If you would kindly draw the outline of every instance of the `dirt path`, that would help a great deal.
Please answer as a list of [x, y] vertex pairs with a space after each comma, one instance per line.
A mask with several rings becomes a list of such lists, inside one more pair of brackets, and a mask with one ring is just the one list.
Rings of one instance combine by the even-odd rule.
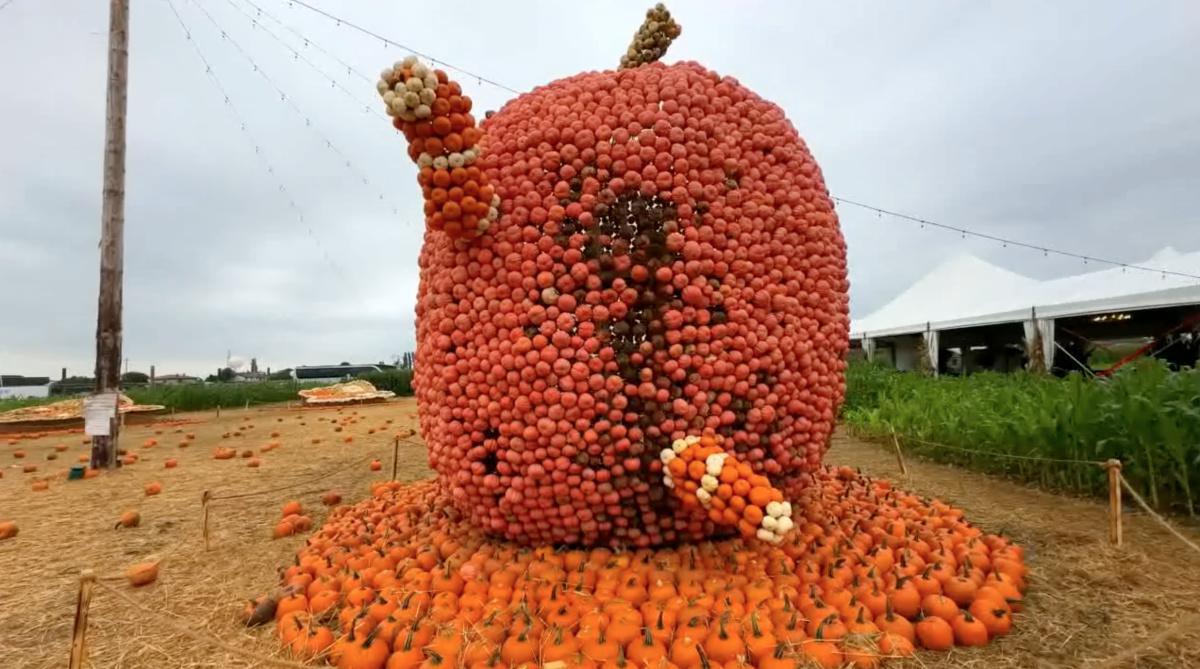
[[[368, 484], [389, 474], [393, 435], [414, 426], [415, 403], [408, 399], [355, 410], [290, 411], [282, 408], [178, 416], [189, 423], [176, 427], [130, 426], [123, 443], [143, 459], [119, 472], [79, 483], [53, 479], [49, 492], [31, 492], [30, 478], [63, 470], [86, 450], [79, 434], [53, 435], [12, 446], [0, 440], [0, 518], [17, 520], [21, 535], [0, 545], [0, 654], [5, 666], [36, 669], [66, 666], [78, 573], [84, 567], [119, 578], [110, 585], [131, 597], [137, 607], [102, 589], [93, 600], [89, 633], [90, 667], [108, 669], [193, 668], [234, 669], [265, 666], [203, 641], [210, 638], [264, 656], [282, 657], [271, 626], [248, 631], [236, 621], [245, 596], [266, 591], [277, 582], [277, 569], [290, 563], [303, 538], [269, 539], [283, 500], [300, 499], [319, 525], [325, 514], [317, 499], [328, 489], [338, 489], [349, 503], [368, 495]], [[911, 667], [1088, 667], [1135, 667], [1177, 669], [1200, 666], [1200, 559], [1147, 519], [1131, 515], [1126, 524], [1127, 549], [1108, 548], [1104, 507], [1095, 501], [1070, 499], [942, 465], [911, 461], [908, 480], [900, 480], [892, 453], [879, 446], [839, 436], [827, 458], [966, 508], [968, 517], [989, 531], [1005, 533], [1026, 546], [1033, 574], [1026, 612], [1019, 616], [1014, 635], [983, 649], [919, 655]], [[204, 552], [200, 538], [200, 495], [207, 488], [219, 494], [261, 490], [301, 481], [373, 456], [384, 460], [383, 473], [358, 463], [322, 481], [263, 496], [215, 502], [212, 508], [212, 551]], [[131, 592], [119, 577], [130, 563], [166, 555], [156, 585]], [[215, 446], [258, 449], [270, 441], [283, 446], [262, 455], [262, 467], [249, 468], [243, 459], [213, 460]], [[429, 475], [423, 446], [403, 445], [399, 478], [412, 481]], [[111, 529], [124, 509], [139, 509], [143, 524], [134, 530]], [[163, 482], [163, 494], [146, 498], [142, 486], [153, 479]], [[38, 463], [39, 473], [22, 474], [17, 462]], [[45, 460], [59, 442], [68, 446], [56, 461]], [[1198, 616], [1187, 629], [1170, 629], [1187, 615]], [[330, 419], [357, 419], [336, 431]], [[163, 469], [164, 459], [178, 458], [178, 469]], [[188, 432], [196, 435], [190, 447], [178, 448]], [[29, 452], [22, 462], [11, 457], [17, 447]], [[151, 437], [160, 443], [152, 448], [141, 447]], [[1127, 657], [1104, 663], [1124, 651]]]
[[[1142, 514], [1131, 514], [1124, 518], [1124, 547], [1118, 550], [1108, 544], [1106, 505], [1091, 499], [1076, 499], [1033, 489], [1022, 485], [954, 467], [908, 458], [909, 477], [901, 477], [894, 453], [886, 447], [839, 434], [825, 460], [831, 463], [859, 468], [866, 474], [895, 481], [897, 485], [963, 508], [967, 518], [986, 530], [1010, 536], [1025, 547], [1032, 574], [1024, 613], [1018, 615], [1013, 635], [981, 650], [956, 650], [943, 656], [923, 655], [912, 667], [1077, 667], [1093, 669], [1125, 667], [1179, 669], [1200, 667], [1200, 556]], [[1200, 541], [1200, 533], [1187, 532]]]

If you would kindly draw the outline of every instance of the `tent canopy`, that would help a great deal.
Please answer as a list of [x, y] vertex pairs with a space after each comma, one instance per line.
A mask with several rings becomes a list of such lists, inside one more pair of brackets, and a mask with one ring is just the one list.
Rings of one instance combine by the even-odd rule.
[[[851, 338], [889, 336], [1018, 321], [1027, 320], [1035, 309], [1039, 319], [1200, 303], [1200, 281], [1183, 277], [1116, 267], [1043, 281], [1031, 278], [996, 266], [971, 254], [963, 254], [942, 263], [887, 304], [868, 316], [852, 321]], [[1200, 252], [1182, 253], [1167, 247], [1137, 265], [1200, 275]]]

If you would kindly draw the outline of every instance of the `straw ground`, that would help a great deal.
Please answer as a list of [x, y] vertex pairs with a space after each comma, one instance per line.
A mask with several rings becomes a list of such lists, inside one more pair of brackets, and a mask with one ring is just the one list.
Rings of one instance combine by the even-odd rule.
[[[93, 599], [88, 637], [90, 667], [144, 669], [170, 667], [235, 668], [269, 666], [204, 641], [211, 638], [263, 658], [284, 659], [270, 627], [248, 630], [236, 620], [246, 598], [270, 590], [304, 538], [272, 540], [269, 533], [284, 500], [299, 499], [319, 524], [325, 515], [318, 498], [328, 489], [340, 490], [348, 504], [366, 496], [370, 482], [390, 475], [393, 436], [415, 426], [412, 399], [342, 411], [281, 408], [178, 416], [192, 422], [178, 427], [130, 426], [122, 443], [142, 457], [138, 464], [84, 482], [53, 479], [49, 491], [31, 492], [29, 478], [47, 473], [21, 474], [10, 452], [19, 447], [43, 470], [60, 470], [86, 449], [79, 434], [57, 435], [0, 447], [0, 518], [17, 520], [22, 533], [0, 546], [0, 656], [19, 667], [61, 667], [66, 664], [79, 571], [86, 567], [117, 578], [131, 562], [163, 558], [158, 583], [133, 591], [119, 578], [102, 583], [128, 595], [140, 609], [100, 588]], [[827, 459], [964, 507], [969, 518], [989, 531], [1005, 533], [1026, 546], [1033, 575], [1025, 612], [1019, 615], [1014, 634], [985, 648], [920, 655], [904, 667], [1200, 667], [1200, 559], [1143, 516], [1126, 518], [1126, 548], [1107, 547], [1104, 506], [1099, 501], [1071, 499], [941, 465], [912, 461], [907, 479], [901, 479], [892, 454], [882, 447], [839, 435]], [[365, 463], [288, 491], [212, 503], [212, 551], [202, 550], [199, 497], [207, 488], [217, 495], [246, 493], [308, 480], [374, 454], [384, 462], [383, 472], [371, 472]], [[429, 476], [423, 447], [407, 442], [401, 446], [399, 478], [407, 481]], [[216, 445], [256, 450], [263, 464], [251, 469], [242, 458], [219, 461], [211, 457]], [[114, 531], [117, 516], [125, 509], [140, 510], [142, 526]], [[146, 498], [142, 486], [153, 479], [163, 483], [163, 494]], [[58, 442], [69, 445], [58, 461], [44, 460]], [[336, 431], [330, 419], [358, 419]], [[262, 455], [257, 450], [274, 440], [283, 445]], [[179, 459], [178, 469], [163, 469], [167, 457]], [[196, 435], [190, 447], [178, 448], [188, 432]], [[152, 448], [141, 447], [149, 437], [160, 442]]]

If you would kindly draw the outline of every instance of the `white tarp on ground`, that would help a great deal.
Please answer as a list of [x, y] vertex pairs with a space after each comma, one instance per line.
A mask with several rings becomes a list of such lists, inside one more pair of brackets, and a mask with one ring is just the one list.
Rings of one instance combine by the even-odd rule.
[[[865, 333], [873, 337], [923, 333], [929, 325], [934, 330], [1007, 322], [1021, 322], [1029, 318], [1035, 309], [1038, 319], [1185, 304], [1200, 304], [1200, 281], [1183, 277], [1115, 267], [1044, 281], [1030, 278], [996, 266], [972, 255], [965, 254], [946, 261], [916, 282], [889, 303], [870, 315], [852, 322], [851, 338], [861, 338]], [[1200, 274], [1200, 252], [1180, 253], [1168, 247], [1136, 265], [1191, 274]]]

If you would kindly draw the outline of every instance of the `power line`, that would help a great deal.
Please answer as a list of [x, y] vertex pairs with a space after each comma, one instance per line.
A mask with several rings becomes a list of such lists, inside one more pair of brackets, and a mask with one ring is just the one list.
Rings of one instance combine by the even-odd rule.
[[180, 26], [187, 40], [192, 46], [196, 54], [205, 67], [205, 72], [223, 98], [224, 103], [239, 124], [240, 129], [253, 146], [256, 155], [265, 167], [267, 172], [275, 179], [279, 192], [283, 194], [289, 206], [295, 213], [299, 222], [305, 226], [308, 235], [321, 250], [324, 259], [341, 279], [345, 279], [345, 272], [336, 264], [314, 233], [311, 226], [306, 220], [303, 212], [290, 192], [276, 173], [273, 165], [260, 145], [250, 132], [244, 118], [232, 101], [227, 91], [217, 76], [210, 63], [203, 53], [183, 18], [178, 11], [173, 0], [166, 0]]
[[520, 91], [513, 88], [417, 50], [332, 14], [311, 5], [301, 0], [289, 0], [289, 4], [298, 5], [302, 7], [336, 22], [339, 26], [344, 25], [380, 41], [387, 45], [393, 46], [447, 68], [458, 72], [482, 83], [486, 83], [509, 92], [519, 95]]
[[[224, 30], [207, 9], [196, 0], [191, 0], [220, 34], [223, 40], [233, 45], [238, 52], [252, 67], [280, 96], [280, 100], [286, 103], [299, 117], [303, 118], [307, 127], [338, 157], [345, 168], [366, 187], [376, 189], [368, 176], [355, 166], [343, 150], [336, 145], [313, 123], [311, 119], [298, 105], [293, 98], [287, 94], [237, 41]], [[380, 201], [387, 202], [385, 195], [381, 190], [376, 193]], [[394, 215], [398, 215], [398, 208], [393, 202], [391, 208]], [[249, 20], [254, 21], [252, 17], [246, 15]], [[370, 107], [365, 107], [364, 111], [369, 111]]]
[[1200, 275], [1186, 273], [1127, 263], [1095, 256], [1082, 254], [1001, 237], [964, 228], [936, 222], [840, 197], [830, 196], [834, 201], [872, 211], [881, 216], [886, 215], [932, 227], [955, 232], [964, 237], [969, 236], [999, 242], [1006, 246], [1011, 245], [1041, 252], [1045, 255], [1053, 254], [1081, 260], [1085, 263], [1094, 262], [1130, 269], [1161, 274], [1164, 278], [1168, 275], [1200, 280]]

